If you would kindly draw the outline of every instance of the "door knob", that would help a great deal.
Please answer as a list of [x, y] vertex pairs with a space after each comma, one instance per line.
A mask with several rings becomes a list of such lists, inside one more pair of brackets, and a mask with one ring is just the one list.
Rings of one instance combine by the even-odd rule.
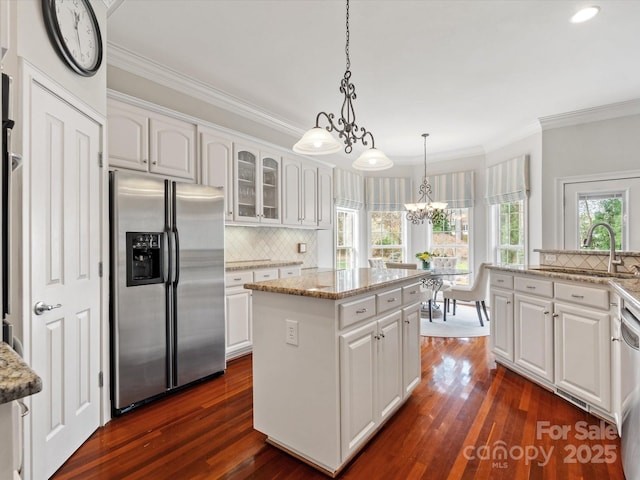
[[62, 307], [62, 304], [50, 305], [45, 304], [43, 301], [38, 301], [34, 306], [34, 313], [37, 315], [42, 315], [44, 312], [52, 310], [58, 308]]

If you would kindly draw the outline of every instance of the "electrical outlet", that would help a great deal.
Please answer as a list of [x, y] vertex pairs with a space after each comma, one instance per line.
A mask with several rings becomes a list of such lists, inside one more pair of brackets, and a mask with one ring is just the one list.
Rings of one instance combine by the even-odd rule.
[[298, 321], [286, 319], [286, 343], [291, 345], [298, 346]]

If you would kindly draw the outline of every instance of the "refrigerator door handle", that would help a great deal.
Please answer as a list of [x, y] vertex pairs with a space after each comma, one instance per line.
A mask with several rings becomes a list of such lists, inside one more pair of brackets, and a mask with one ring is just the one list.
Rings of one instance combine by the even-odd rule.
[[163, 282], [169, 282], [172, 274], [171, 269], [171, 260], [172, 262], [171, 253], [171, 249], [169, 243], [169, 231], [165, 230], [163, 234], [164, 234], [163, 259], [162, 258], [163, 266]]
[[180, 248], [179, 233], [178, 228], [174, 227], [175, 251], [175, 273], [174, 286], [177, 286], [179, 281], [180, 275]]

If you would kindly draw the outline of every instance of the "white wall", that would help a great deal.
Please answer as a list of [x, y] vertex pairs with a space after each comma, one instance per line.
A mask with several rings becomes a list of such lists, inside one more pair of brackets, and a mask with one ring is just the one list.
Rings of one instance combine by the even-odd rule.
[[608, 174], [614, 172], [637, 171], [640, 165], [640, 114], [553, 128], [545, 128], [542, 133], [542, 163], [541, 208], [545, 215], [542, 225], [542, 248], [549, 249], [563, 248], [556, 243], [559, 237], [556, 217], [562, 208], [562, 199], [556, 198], [556, 179], [560, 178], [583, 175]]

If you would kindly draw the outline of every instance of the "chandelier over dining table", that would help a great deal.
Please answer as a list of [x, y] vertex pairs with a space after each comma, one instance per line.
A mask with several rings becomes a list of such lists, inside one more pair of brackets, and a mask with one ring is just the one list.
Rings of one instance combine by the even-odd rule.
[[[349, 27], [349, 0], [346, 0], [346, 70], [340, 84], [340, 91], [344, 96], [341, 111], [341, 116], [336, 120], [334, 114], [322, 111], [317, 114], [315, 127], [307, 131], [293, 147], [293, 152], [309, 155], [321, 155], [335, 153], [343, 148], [341, 143], [330, 132], [336, 132], [344, 145], [344, 153], [351, 154], [354, 143], [361, 142], [363, 146], [369, 146], [352, 165], [355, 169], [374, 171], [387, 169], [393, 166], [393, 162], [381, 151], [375, 148], [375, 141], [372, 133], [364, 127], [360, 126], [356, 123], [356, 117], [353, 102], [356, 98], [355, 86], [351, 81], [351, 67], [349, 49], [350, 32]], [[319, 127], [322, 118], [329, 124], [325, 127]]]
[[428, 133], [423, 133], [422, 136], [424, 139], [424, 176], [418, 192], [419, 196], [418, 201], [414, 203], [409, 203], [404, 205], [407, 211], [406, 218], [414, 224], [421, 224], [427, 221], [430, 223], [438, 223], [443, 221], [447, 216], [446, 208], [448, 203], [442, 202], [434, 202], [432, 198], [432, 188], [428, 181], [427, 172], [426, 146]]

